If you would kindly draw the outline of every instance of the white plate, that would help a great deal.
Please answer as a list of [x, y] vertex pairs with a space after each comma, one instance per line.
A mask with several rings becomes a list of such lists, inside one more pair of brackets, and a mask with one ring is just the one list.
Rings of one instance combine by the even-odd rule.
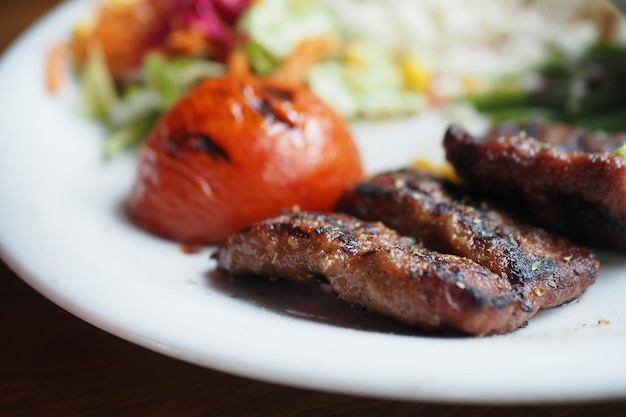
[[[297, 286], [247, 281], [222, 281], [211, 274], [210, 248], [196, 255], [182, 254], [178, 245], [149, 236], [131, 225], [124, 216], [123, 206], [135, 169], [132, 155], [106, 161], [101, 158], [102, 133], [96, 125], [79, 117], [77, 86], [71, 85], [56, 97], [46, 93], [43, 81], [44, 58], [51, 43], [66, 36], [74, 22], [92, 12], [90, 3], [70, 2], [57, 9], [16, 43], [0, 64], [0, 247], [3, 257], [28, 283], [62, 307], [106, 331], [156, 351], [200, 365], [238, 375], [293, 386], [393, 399], [480, 403], [560, 402], [625, 397], [626, 389], [626, 257], [601, 253], [602, 266], [600, 280], [575, 303], [538, 314], [527, 327], [506, 336], [479, 338], [446, 338], [398, 332], [398, 328], [363, 312], [344, 307], [327, 294]], [[444, 124], [436, 115], [393, 123], [362, 125], [355, 127], [367, 165], [374, 170], [405, 164], [420, 153], [439, 159], [442, 154], [439, 143]], [[330, 310], [317, 315], [309, 307], [310, 302], [322, 302]]]

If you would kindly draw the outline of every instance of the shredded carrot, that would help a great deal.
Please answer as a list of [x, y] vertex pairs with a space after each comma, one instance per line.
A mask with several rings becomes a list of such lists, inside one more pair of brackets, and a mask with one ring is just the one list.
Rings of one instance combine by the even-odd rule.
[[440, 107], [444, 105], [449, 102], [449, 97], [447, 97], [439, 91], [438, 84], [438, 79], [441, 77], [437, 74], [434, 74], [433, 79], [430, 84], [428, 89], [425, 92], [425, 96], [428, 103], [431, 107], [435, 108]]
[[614, 42], [617, 38], [620, 28], [620, 22], [622, 18], [621, 12], [615, 8], [607, 8], [597, 13], [598, 15], [595, 20], [599, 22], [598, 26], [600, 27], [599, 41], [602, 43], [607, 43]]
[[63, 85], [66, 79], [66, 73], [65, 62], [68, 50], [66, 43], [60, 42], [51, 47], [47, 55], [46, 70], [46, 87], [49, 92], [54, 93], [58, 92]]
[[301, 84], [305, 82], [312, 67], [322, 59], [336, 52], [338, 46], [335, 40], [327, 36], [320, 36], [322, 37], [304, 39], [296, 46], [294, 50], [286, 59], [275, 72], [272, 77], [286, 84]]
[[169, 0], [151, 1], [141, 0], [127, 3], [113, 2], [102, 2], [99, 8], [93, 26], [84, 31], [77, 31], [70, 44], [73, 57], [80, 65], [86, 58], [90, 45], [96, 44], [101, 46], [105, 55], [109, 69], [114, 77], [122, 76], [136, 68], [145, 52], [147, 40], [157, 24], [162, 20], [162, 16], [169, 10]]
[[197, 30], [193, 28], [182, 28], [173, 31], [167, 35], [166, 46], [167, 51], [175, 55], [192, 56], [200, 56], [207, 55], [210, 49], [210, 44], [205, 36]]
[[229, 55], [227, 62], [228, 71], [231, 75], [238, 76], [242, 76], [250, 74], [250, 63], [248, 58], [246, 54], [241, 50], [233, 50]]
[[623, 13], [617, 5], [620, 1], [603, 1], [599, 2], [585, 2], [578, 14], [577, 18], [590, 21], [599, 30], [597, 39], [599, 43], [609, 43], [617, 41], [620, 33], [620, 23], [623, 17]]

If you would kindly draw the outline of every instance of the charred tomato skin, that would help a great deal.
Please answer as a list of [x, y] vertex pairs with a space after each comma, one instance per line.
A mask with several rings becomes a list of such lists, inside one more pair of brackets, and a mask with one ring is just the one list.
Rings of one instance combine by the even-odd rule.
[[304, 210], [331, 211], [345, 188], [353, 185], [363, 178], [364, 173], [359, 153], [346, 121], [304, 86], [284, 86], [278, 82], [249, 76], [228, 76], [206, 80], [198, 85], [161, 117], [140, 149], [137, 177], [131, 191], [128, 208], [131, 219], [142, 228], [154, 234], [186, 244], [206, 244], [217, 243], [253, 222], [276, 215], [282, 210], [296, 206]]

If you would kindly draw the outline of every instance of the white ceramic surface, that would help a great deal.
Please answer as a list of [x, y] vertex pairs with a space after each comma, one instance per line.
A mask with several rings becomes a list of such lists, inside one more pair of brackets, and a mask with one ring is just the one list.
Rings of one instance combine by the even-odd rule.
[[[45, 92], [43, 71], [46, 52], [53, 42], [67, 36], [73, 23], [92, 12], [90, 2], [75, 1], [64, 4], [40, 22], [12, 47], [0, 62], [0, 250], [7, 263], [34, 288], [75, 315], [115, 335], [170, 356], [228, 373], [293, 386], [376, 397], [425, 401], [493, 403], [561, 402], [625, 397], [626, 388], [626, 256], [600, 253], [602, 265], [599, 281], [574, 303], [538, 314], [527, 327], [508, 335], [475, 339], [434, 337], [421, 334], [406, 334], [361, 312], [335, 304], [323, 291], [312, 295], [300, 287], [266, 282], [224, 281], [212, 274], [211, 248], [194, 255], [183, 254], [178, 245], [153, 237], [133, 227], [124, 216], [123, 204], [135, 171], [132, 154], [106, 161], [101, 156], [102, 132], [97, 125], [80, 117], [78, 86], [70, 85], [57, 96]], [[354, 126], [367, 165], [372, 171], [404, 165], [419, 155], [441, 158], [440, 140], [445, 123], [435, 115], [416, 119]], [[306, 297], [329, 305], [328, 311], [309, 313]]]

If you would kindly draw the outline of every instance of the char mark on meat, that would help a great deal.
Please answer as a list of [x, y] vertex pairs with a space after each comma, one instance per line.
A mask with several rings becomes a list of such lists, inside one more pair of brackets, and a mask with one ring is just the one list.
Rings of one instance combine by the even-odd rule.
[[567, 126], [534, 123], [521, 125], [509, 124], [496, 127], [482, 139], [475, 138], [459, 126], [450, 126], [443, 141], [447, 157], [461, 178], [473, 187], [484, 193], [511, 203], [531, 215], [544, 226], [568, 235], [572, 239], [588, 244], [626, 250], [626, 158], [613, 154], [614, 150], [625, 143], [626, 135], [620, 134], [593, 133]]
[[575, 245], [566, 239], [525, 223], [483, 201], [471, 198], [467, 190], [448, 181], [419, 170], [405, 169], [377, 175], [345, 193], [339, 203], [337, 210], [371, 221], [380, 221], [404, 235], [413, 236], [430, 249], [468, 258], [506, 279], [524, 299], [533, 303], [536, 308], [545, 308], [559, 305], [578, 296], [595, 281], [599, 268], [598, 261], [589, 249]]
[[377, 222], [364, 221], [345, 214], [317, 214], [302, 212], [291, 212], [256, 224], [232, 236], [215, 253], [219, 270], [232, 275], [260, 275], [309, 282], [324, 277], [339, 296], [346, 301], [364, 306], [375, 312], [392, 317], [405, 324], [431, 330], [456, 331], [473, 335], [495, 334], [509, 332], [523, 325], [537, 310], [507, 279], [465, 258], [431, 251]]

